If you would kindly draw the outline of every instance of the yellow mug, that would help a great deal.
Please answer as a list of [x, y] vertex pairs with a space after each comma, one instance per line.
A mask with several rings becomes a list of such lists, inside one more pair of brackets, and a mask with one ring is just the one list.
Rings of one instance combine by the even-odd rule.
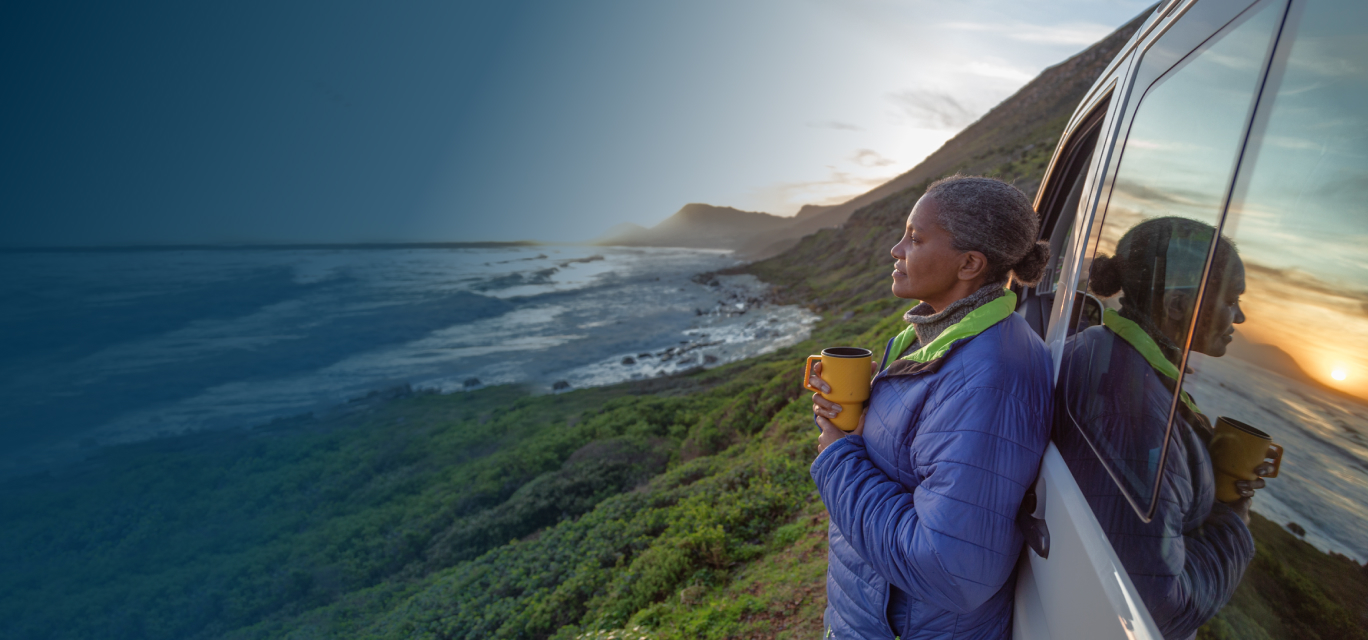
[[[819, 393], [825, 398], [840, 405], [843, 410], [830, 422], [844, 431], [854, 431], [858, 426], [862, 405], [870, 396], [872, 352], [868, 349], [853, 347], [835, 347], [822, 350], [821, 354], [807, 357], [803, 383], [804, 388]], [[822, 378], [831, 388], [831, 392], [824, 392], [810, 385], [814, 361], [819, 359], [822, 363]]]
[[[1240, 480], [1253, 480], [1258, 477], [1254, 472], [1254, 468], [1267, 461], [1272, 462], [1275, 470], [1265, 478], [1273, 478], [1278, 476], [1283, 453], [1283, 447], [1272, 442], [1271, 436], [1260, 430], [1240, 421], [1225, 417], [1218, 417], [1209, 449], [1215, 470], [1216, 498], [1223, 502], [1234, 502], [1241, 498], [1234, 484]], [[1271, 446], [1276, 452], [1271, 458], [1267, 456]]]

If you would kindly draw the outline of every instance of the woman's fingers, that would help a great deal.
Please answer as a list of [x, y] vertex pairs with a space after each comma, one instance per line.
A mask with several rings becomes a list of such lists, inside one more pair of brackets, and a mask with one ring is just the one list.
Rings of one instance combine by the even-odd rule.
[[836, 418], [840, 411], [834, 410], [826, 409], [814, 404], [813, 409], [814, 415], [827, 418], [828, 419], [832, 419]]
[[818, 453], [822, 452], [826, 447], [840, 439], [845, 437], [846, 433], [838, 428], [823, 416], [819, 415], [816, 419], [817, 424], [821, 429], [821, 433], [818, 440]]
[[1256, 467], [1254, 470], [1255, 475], [1262, 477], [1272, 474], [1275, 466], [1270, 463], [1265, 462]]
[[814, 388], [820, 389], [825, 393], [829, 393], [831, 390], [830, 386], [821, 378], [815, 372], [809, 380], [809, 385]]
[[833, 416], [838, 413], [842, 410], [842, 406], [827, 399], [820, 394], [813, 394], [814, 413], [829, 412]]
[[807, 384], [814, 388], [821, 389], [823, 393], [829, 393], [831, 390], [830, 386], [820, 376], [823, 369], [822, 362], [817, 361], [811, 369], [811, 376]]
[[1236, 481], [1235, 486], [1240, 496], [1248, 498], [1253, 496], [1256, 490], [1261, 489], [1265, 487], [1265, 481], [1261, 478], [1257, 478], [1251, 481], [1247, 480], [1242, 480]]

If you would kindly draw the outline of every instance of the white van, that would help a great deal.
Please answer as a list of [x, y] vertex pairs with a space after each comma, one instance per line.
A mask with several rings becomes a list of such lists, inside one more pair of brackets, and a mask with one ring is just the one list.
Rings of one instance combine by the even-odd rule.
[[[1210, 426], [1221, 416], [1255, 426], [1284, 449], [1280, 471], [1252, 501], [1254, 539], [1269, 530], [1354, 571], [1368, 558], [1368, 125], [1368, 3], [1363, 0], [1167, 0], [1151, 16], [1086, 95], [1062, 137], [1035, 202], [1055, 259], [1041, 285], [1019, 291], [1021, 312], [1050, 344], [1056, 361], [1056, 422], [1039, 478], [1021, 518], [1029, 543], [1020, 564], [1015, 607], [1014, 638], [1191, 638], [1204, 623], [1209, 637], [1278, 637], [1265, 621], [1293, 614], [1273, 609], [1302, 605], [1271, 599], [1250, 584], [1232, 604], [1236, 584], [1262, 570], [1250, 564], [1298, 561], [1292, 557], [1252, 560], [1252, 552], [1225, 543], [1219, 526], [1191, 519], [1231, 513], [1200, 480], [1202, 459], [1189, 444], [1211, 438]], [[1128, 372], [1118, 370], [1117, 322], [1133, 328], [1154, 366]], [[1362, 636], [1368, 603], [1359, 602], [1348, 619]], [[1313, 580], [1305, 589], [1337, 589]]]

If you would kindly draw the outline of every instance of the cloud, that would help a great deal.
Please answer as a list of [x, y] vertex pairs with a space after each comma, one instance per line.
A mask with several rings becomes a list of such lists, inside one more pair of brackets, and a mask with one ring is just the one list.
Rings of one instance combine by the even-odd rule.
[[926, 128], [959, 130], [977, 120], [978, 114], [947, 93], [932, 90], [916, 89], [888, 95], [890, 99], [899, 106], [905, 116], [909, 118], [914, 125]]
[[1036, 25], [1024, 23], [999, 24], [960, 22], [951, 22], [942, 24], [944, 28], [963, 31], [984, 32], [1000, 34], [1012, 40], [1034, 44], [1049, 44], [1079, 46], [1091, 45], [1111, 33], [1115, 27], [1093, 23], [1071, 23], [1056, 25]]
[[1001, 61], [977, 60], [966, 65], [966, 70], [972, 74], [984, 77], [1008, 80], [1015, 83], [1025, 83], [1035, 78], [1036, 74], [1034, 72], [1016, 67]]
[[851, 161], [860, 166], [865, 167], [879, 167], [892, 165], [896, 162], [891, 159], [884, 157], [880, 154], [870, 149], [858, 149], [850, 158]]
[[813, 128], [852, 131], [865, 131], [862, 127], [853, 124], [832, 120], [827, 121], [807, 123], [807, 126]]
[[808, 204], [823, 205], [841, 204], [891, 180], [894, 175], [872, 176], [862, 176], [840, 171], [833, 168], [826, 179], [773, 184], [753, 191], [750, 200], [758, 205], [761, 210], [782, 215], [789, 215], [797, 211], [800, 206]]

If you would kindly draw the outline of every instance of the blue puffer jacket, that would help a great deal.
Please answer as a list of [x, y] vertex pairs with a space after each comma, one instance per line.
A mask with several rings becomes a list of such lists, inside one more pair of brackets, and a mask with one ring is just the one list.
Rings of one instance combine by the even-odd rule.
[[[1065, 347], [1057, 389], [1059, 406], [1055, 428], [1058, 445], [1118, 556], [1166, 639], [1189, 638], [1230, 600], [1256, 550], [1250, 532], [1238, 515], [1225, 505], [1214, 501], [1214, 478], [1210, 454], [1191, 423], [1207, 419], [1180, 406], [1154, 516], [1148, 524], [1142, 521], [1094, 452], [1099, 450], [1141, 504], [1148, 504], [1174, 395], [1141, 354], [1111, 331], [1098, 325], [1077, 334]], [[1075, 422], [1091, 436], [1093, 447], [1083, 441]]]
[[1019, 315], [1012, 314], [976, 336], [959, 340], [940, 358], [924, 363], [898, 359], [874, 379], [863, 437], [851, 434], [820, 453], [810, 470], [830, 514], [826, 625], [828, 638], [962, 639], [1010, 638], [1015, 566], [1024, 543], [1015, 521], [1025, 491], [1035, 478], [1048, 439], [1051, 411], [1051, 360], [1047, 348]]

